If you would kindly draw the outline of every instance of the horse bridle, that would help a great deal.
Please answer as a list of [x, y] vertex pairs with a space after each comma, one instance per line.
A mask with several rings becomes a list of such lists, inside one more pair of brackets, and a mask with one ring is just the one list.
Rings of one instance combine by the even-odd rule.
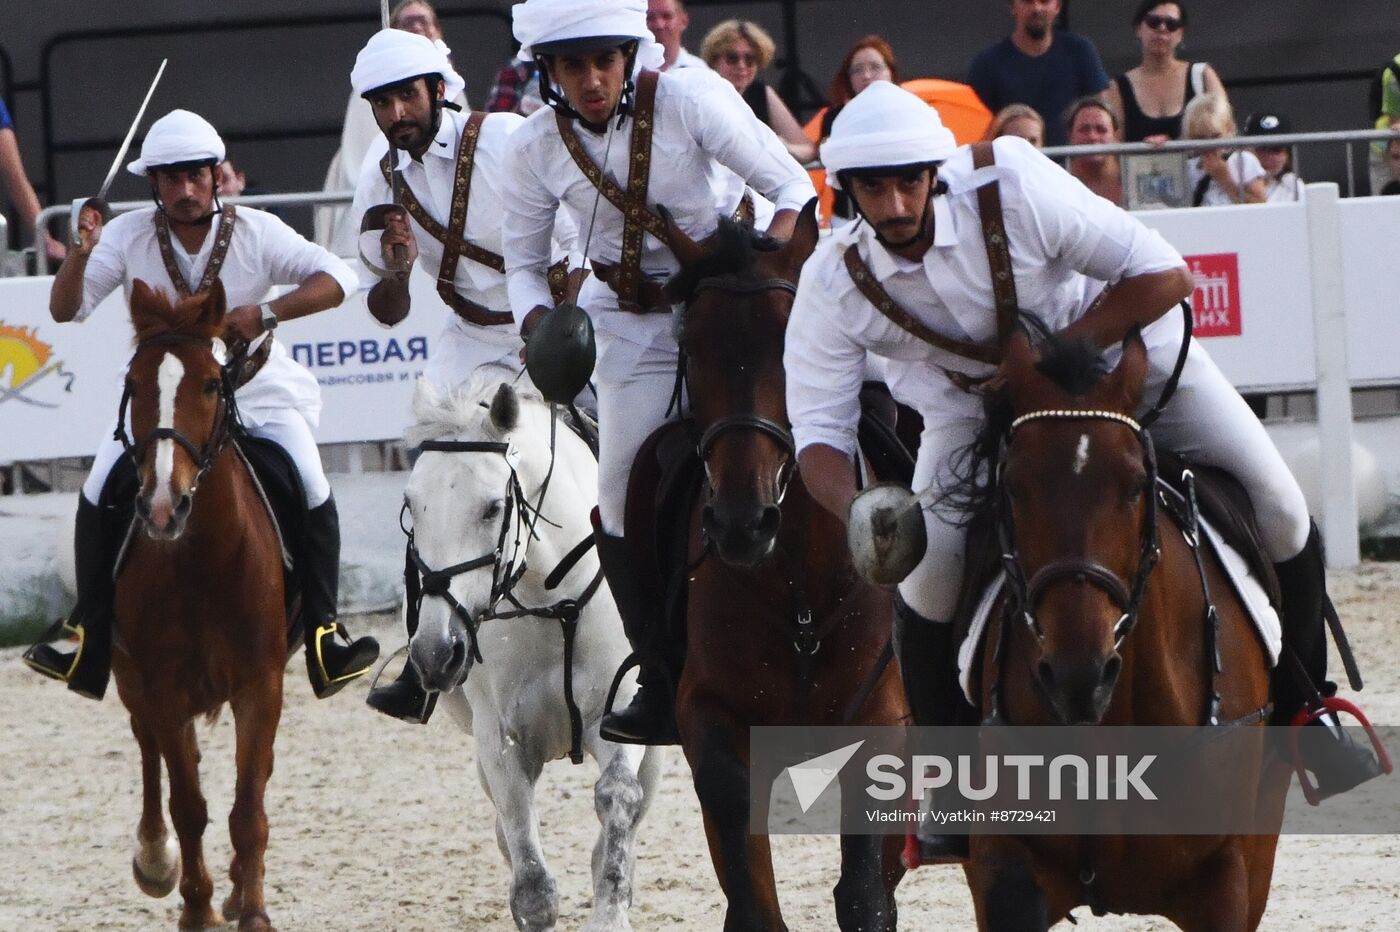
[[[1150, 436], [1137, 420], [1119, 412], [1089, 409], [1046, 409], [1021, 415], [1012, 421], [1004, 440], [998, 468], [998, 503], [996, 523], [1003, 565], [1010, 589], [1013, 610], [1020, 613], [1023, 621], [1039, 643], [1044, 644], [1045, 634], [1035, 616], [1035, 607], [1048, 587], [1067, 579], [1092, 583], [1105, 592], [1122, 613], [1113, 628], [1115, 652], [1119, 650], [1135, 628], [1148, 579], [1160, 557], [1156, 489], [1158, 473], [1154, 447]], [[1119, 423], [1131, 430], [1141, 446], [1147, 475], [1143, 491], [1145, 512], [1136, 573], [1127, 585], [1118, 574], [1099, 561], [1088, 557], [1069, 558], [1053, 561], [1040, 568], [1027, 580], [1015, 542], [1009, 498], [1004, 480], [1005, 452], [1016, 430], [1026, 423], [1044, 420], [1104, 420]]]
[[[534, 522], [525, 518], [532, 511], [538, 517], [545, 489], [541, 490], [540, 502], [531, 508], [509, 456], [511, 451], [510, 443], [499, 441], [439, 441], [424, 441], [419, 448], [425, 452], [500, 454], [505, 459], [510, 470], [501, 525], [495, 548], [486, 554], [440, 569], [432, 569], [423, 559], [416, 545], [414, 530], [403, 522], [409, 508], [406, 500], [401, 510], [400, 525], [407, 537], [406, 600], [411, 629], [415, 629], [422, 598], [429, 596], [443, 599], [462, 622], [468, 634], [470, 658], [475, 662], [482, 662], [478, 641], [479, 622], [494, 616], [495, 608], [504, 598], [517, 605], [512, 591], [526, 571], [526, 561], [522, 558], [516, 566], [515, 559], [521, 549], [522, 527], [526, 529], [525, 537], [534, 534]], [[480, 616], [473, 616], [449, 590], [454, 577], [486, 567], [492, 567], [493, 575], [488, 608]], [[515, 533], [515, 544], [509, 560], [502, 564], [507, 537], [513, 528]]]
[[[754, 412], [729, 415], [719, 418], [703, 432], [697, 444], [697, 453], [705, 467], [707, 478], [709, 472], [708, 457], [715, 444], [723, 434], [737, 430], [755, 430], [768, 436], [776, 442], [785, 454], [785, 462], [778, 475], [776, 503], [781, 504], [791, 480], [796, 471], [796, 446], [791, 430], [788, 426]], [[782, 291], [796, 296], [797, 286], [793, 281], [781, 278], [730, 279], [726, 277], [712, 276], [700, 279], [694, 287], [687, 303], [701, 290], [712, 289], [734, 294], [754, 294], [772, 290]]]
[[[219, 392], [213, 427], [203, 446], [199, 446], [174, 427], [158, 427], [136, 442], [126, 431], [127, 413], [133, 389], [129, 380], [125, 382], [119, 405], [117, 425], [113, 435], [122, 445], [125, 452], [138, 470], [146, 451], [152, 443], [164, 439], [172, 440], [186, 450], [196, 464], [196, 474], [188, 493], [193, 495], [202, 479], [229, 441], [237, 415], [233, 384], [229, 372], [234, 371], [230, 364], [220, 363]], [[138, 342], [132, 361], [145, 349], [153, 347], [183, 345], [198, 345], [213, 353], [214, 340], [177, 333], [163, 333]]]

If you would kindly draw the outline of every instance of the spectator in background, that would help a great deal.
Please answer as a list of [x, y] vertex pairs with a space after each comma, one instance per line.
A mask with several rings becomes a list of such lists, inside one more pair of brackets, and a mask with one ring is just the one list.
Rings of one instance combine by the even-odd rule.
[[996, 112], [1010, 104], [1019, 102], [1029, 104], [1041, 115], [1046, 127], [1046, 145], [1063, 145], [1067, 137], [1060, 117], [1073, 101], [1081, 97], [1102, 94], [1110, 83], [1098, 53], [1091, 41], [1075, 33], [1053, 28], [1061, 7], [1061, 0], [1012, 0], [1010, 6], [1016, 28], [1009, 37], [977, 53], [970, 67], [968, 81], [989, 110]]
[[1131, 23], [1142, 49], [1142, 62], [1136, 67], [1116, 77], [1105, 98], [1116, 113], [1123, 114], [1122, 141], [1157, 143], [1182, 137], [1182, 114], [1187, 104], [1201, 93], [1212, 93], [1228, 101], [1222, 82], [1213, 68], [1205, 62], [1186, 62], [1175, 56], [1184, 39], [1187, 16], [1183, 3], [1144, 0], [1137, 8]]
[[[354, 191], [357, 185], [362, 165], [373, 149], [375, 158], [379, 158], [388, 146], [373, 119], [371, 110], [352, 92], [346, 109], [340, 148], [329, 165], [323, 191]], [[348, 204], [317, 208], [314, 213], [314, 241], [339, 256], [356, 256], [359, 218], [351, 217]], [[390, 12], [390, 27], [424, 36], [446, 51], [439, 19], [434, 6], [427, 0], [400, 0]], [[453, 102], [465, 109], [469, 109], [463, 92]]]
[[238, 196], [244, 193], [247, 186], [247, 179], [246, 174], [235, 166], [231, 159], [225, 158], [217, 167], [215, 173], [215, 181], [217, 193], [221, 198]]
[[[1188, 176], [1192, 191], [1192, 206], [1212, 206], [1265, 202], [1265, 172], [1257, 157], [1248, 150], [1235, 151], [1226, 156], [1221, 148], [1209, 148], [1188, 162]], [[1226, 99], [1207, 92], [1196, 97], [1187, 106], [1183, 116], [1184, 137], [1188, 139], [1210, 140], [1236, 136], [1237, 128], [1232, 109]]]
[[995, 115], [984, 136], [984, 142], [1008, 135], [1024, 138], [1037, 148], [1044, 148], [1045, 124], [1039, 113], [1027, 104], [1013, 103], [1003, 108]]
[[756, 75], [770, 64], [775, 54], [775, 45], [772, 38], [755, 22], [732, 19], [719, 23], [704, 38], [701, 55], [705, 64], [712, 68], [735, 88], [761, 122], [773, 129], [788, 151], [799, 163], [815, 160], [817, 147], [803, 132], [801, 126], [774, 89]]
[[1379, 194], [1383, 196], [1400, 195], [1400, 139], [1388, 141], [1385, 158], [1390, 177], [1380, 189]]
[[526, 116], [541, 108], [543, 103], [538, 87], [537, 68], [534, 61], [523, 57], [519, 53], [501, 67], [488, 93], [484, 107], [485, 112], [510, 112]]
[[[1400, 133], [1400, 53], [1379, 73], [1378, 85], [1372, 88], [1372, 112], [1375, 129], [1390, 129]], [[1371, 144], [1369, 164], [1372, 193], [1388, 193], [1383, 190], [1394, 177], [1388, 165], [1388, 154], [1392, 149], [1386, 141], [1382, 140]]]
[[[1117, 116], [1104, 101], [1096, 97], [1086, 97], [1074, 102], [1066, 116], [1066, 123], [1070, 145], [1106, 145], [1119, 141], [1120, 124]], [[1068, 171], [1094, 193], [1121, 207], [1123, 199], [1121, 167], [1118, 157], [1110, 154], [1075, 156], [1069, 162]]]
[[[1252, 150], [1266, 172], [1264, 183], [1267, 203], [1291, 203], [1301, 199], [1301, 182], [1292, 165], [1292, 149], [1286, 146], [1268, 145], [1266, 138], [1261, 138], [1259, 143]], [[1249, 115], [1245, 120], [1244, 135], [1251, 137], [1266, 137], [1287, 134], [1292, 131], [1286, 116], [1272, 112], [1256, 112]]]
[[648, 0], [646, 22], [647, 27], [653, 34], [657, 43], [662, 46], [665, 56], [661, 71], [690, 67], [705, 66], [705, 61], [684, 48], [682, 44], [683, 34], [690, 22], [682, 0]]
[[[874, 33], [861, 38], [848, 50], [832, 80], [828, 92], [829, 106], [821, 112], [816, 142], [824, 141], [830, 134], [833, 121], [848, 102], [876, 81], [882, 80], [897, 84], [899, 80], [897, 64], [893, 50], [883, 38]], [[818, 186], [824, 197], [830, 197], [829, 213], [833, 218], [854, 219], [854, 214], [848, 194], [843, 190], [832, 190], [822, 180]]]
[[[51, 260], [60, 261], [67, 255], [65, 247], [50, 236], [47, 230], [36, 230], [35, 226], [40, 212], [40, 203], [25, 171], [11, 117], [2, 99], [0, 99], [0, 185], [17, 211], [23, 231], [34, 230], [36, 248], [41, 242], [45, 252]], [[20, 246], [21, 234], [15, 237], [15, 247]], [[0, 242], [0, 251], [4, 250], [6, 244]]]

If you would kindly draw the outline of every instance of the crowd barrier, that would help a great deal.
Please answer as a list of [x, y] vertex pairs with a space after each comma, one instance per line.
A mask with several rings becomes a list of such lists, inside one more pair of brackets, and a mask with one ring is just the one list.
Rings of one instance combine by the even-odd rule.
[[[1340, 509], [1349, 494], [1349, 464], [1334, 458], [1350, 456], [1350, 387], [1400, 384], [1400, 326], [1391, 279], [1395, 243], [1400, 241], [1400, 198], [1338, 199], [1336, 184], [1314, 184], [1302, 203], [1152, 211], [1136, 214], [1185, 254], [1197, 280], [1194, 302], [1196, 331], [1235, 386], [1252, 393], [1318, 389], [1323, 452], [1335, 459], [1322, 465]], [[84, 324], [54, 324], [46, 310], [51, 278], [0, 279], [0, 463], [90, 455], [114, 421], [120, 376], [130, 344], [130, 326], [120, 292], [101, 304]], [[283, 325], [276, 336], [323, 384], [324, 407], [316, 437], [323, 444], [399, 438], [408, 421], [412, 389], [447, 313], [429, 277], [416, 270], [411, 281], [414, 311], [404, 324], [385, 330], [369, 316], [363, 294], [353, 296], [337, 309]]]

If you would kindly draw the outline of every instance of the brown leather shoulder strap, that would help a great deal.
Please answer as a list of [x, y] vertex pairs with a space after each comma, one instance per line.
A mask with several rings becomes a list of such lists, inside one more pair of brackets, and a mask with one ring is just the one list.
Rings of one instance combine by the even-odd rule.
[[859, 253], [857, 246], [853, 244], [845, 250], [843, 258], [846, 269], [861, 294], [886, 318], [912, 335], [937, 348], [961, 357], [980, 362], [995, 364], [1000, 361], [1000, 351], [997, 347], [986, 346], [945, 336], [929, 328], [896, 303], [871, 272]]
[[237, 215], [235, 205], [224, 205], [215, 233], [216, 239], [203, 275], [197, 287], [192, 290], [180, 269], [174, 255], [168, 218], [159, 208], [155, 215], [156, 238], [165, 268], [179, 297], [183, 298], [208, 290], [218, 277], [230, 246]]
[[636, 302], [641, 282], [641, 260], [645, 231], [641, 214], [648, 212], [647, 203], [651, 163], [656, 91], [659, 77], [655, 71], [643, 70], [638, 75], [631, 146], [621, 254], [618, 271], [614, 284], [620, 303]]
[[[988, 257], [997, 319], [997, 341], [999, 347], [1005, 347], [1013, 330], [1018, 325], [1019, 306], [1014, 275], [1002, 210], [999, 181], [994, 181], [977, 188], [978, 205], [985, 246]], [[996, 164], [992, 142], [981, 142], [971, 145], [974, 170]]]

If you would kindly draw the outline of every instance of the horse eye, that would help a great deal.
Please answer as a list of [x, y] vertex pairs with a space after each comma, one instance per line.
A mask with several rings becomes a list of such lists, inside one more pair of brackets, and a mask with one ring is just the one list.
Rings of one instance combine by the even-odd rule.
[[218, 378], [211, 377], [206, 382], [203, 390], [205, 395], [212, 396], [218, 393], [220, 382]]
[[490, 503], [485, 510], [482, 517], [482, 521], [490, 521], [498, 517], [501, 513], [503, 505], [501, 500], [495, 500]]

